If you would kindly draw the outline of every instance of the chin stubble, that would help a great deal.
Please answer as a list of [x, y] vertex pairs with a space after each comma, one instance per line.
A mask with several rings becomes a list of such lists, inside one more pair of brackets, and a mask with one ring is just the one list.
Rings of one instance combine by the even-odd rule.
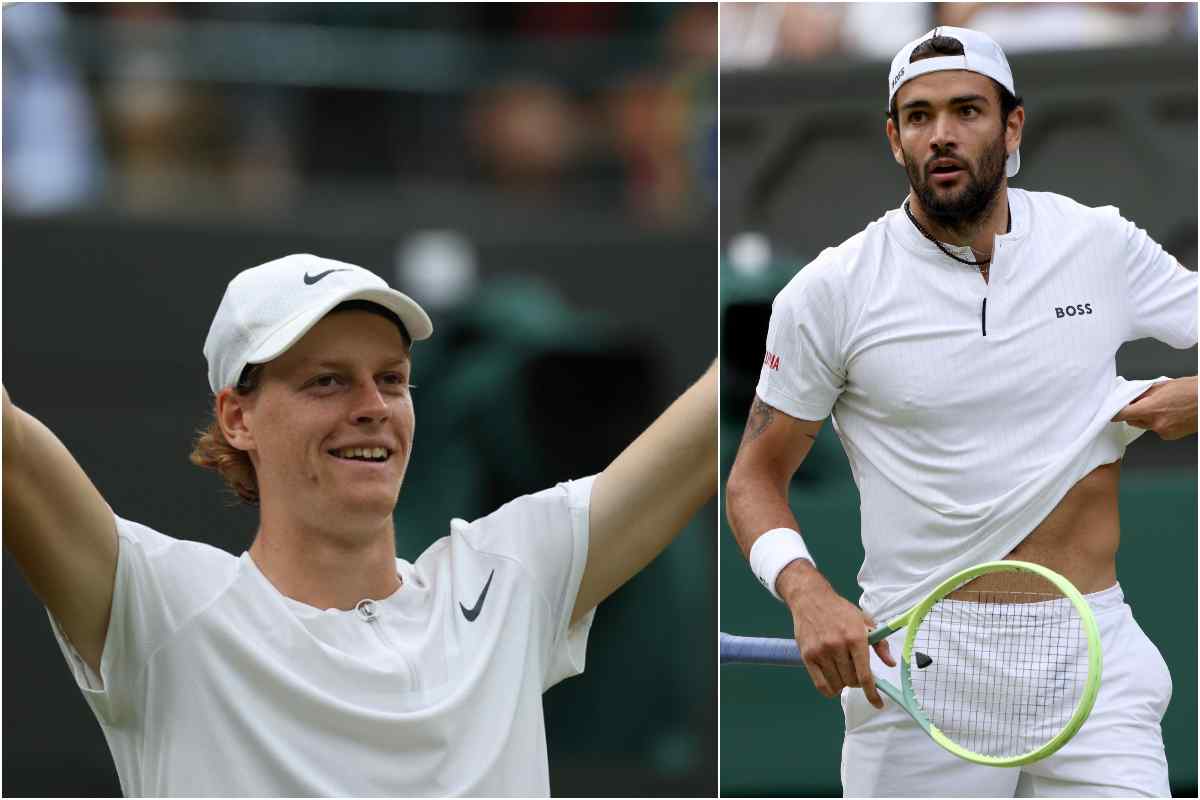
[[963, 162], [968, 175], [967, 184], [958, 194], [947, 197], [938, 195], [922, 174], [922, 167], [911, 160], [907, 152], [903, 152], [906, 171], [912, 188], [920, 201], [922, 207], [932, 222], [953, 233], [968, 232], [982, 220], [995, 204], [1004, 178], [1007, 153], [1003, 128], [992, 146], [986, 150], [979, 162], [977, 174], [972, 165], [953, 151], [939, 151], [931, 160], [938, 158], [954, 158]]

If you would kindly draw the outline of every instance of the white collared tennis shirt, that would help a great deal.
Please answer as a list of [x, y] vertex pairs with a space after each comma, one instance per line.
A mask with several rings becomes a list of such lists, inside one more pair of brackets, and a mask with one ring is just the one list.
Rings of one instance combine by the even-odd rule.
[[[908, 608], [946, 577], [970, 565], [1003, 557], [1037, 526], [1074, 484], [1099, 465], [1116, 461], [1142, 431], [1110, 418], [1155, 381], [1127, 381], [1116, 375], [1115, 354], [1122, 343], [1149, 336], [1181, 349], [1197, 342], [1197, 278], [1113, 207], [1088, 208], [1060, 195], [1008, 189], [1012, 232], [996, 237], [988, 284], [976, 268], [950, 259], [913, 226], [902, 209], [893, 210], [838, 247], [827, 249], [795, 276], [774, 301], [757, 394], [765, 403], [805, 421], [831, 418], [848, 457], [861, 498], [861, 532], [866, 557], [859, 573], [862, 607], [881, 621]], [[959, 255], [972, 260], [969, 248], [958, 248]]]
[[594, 610], [572, 626], [570, 620], [587, 555], [590, 478], [520, 498], [472, 524], [455, 519], [449, 536], [436, 541], [413, 563], [397, 559], [402, 585], [392, 596], [348, 611], [316, 609], [279, 594], [246, 553], [239, 558], [207, 545], [175, 539], [118, 517], [119, 552], [111, 618], [98, 676], [82, 660], [50, 617], [74, 676], [105, 733], [126, 796], [546, 796], [550, 790], [541, 694], [550, 686], [583, 670], [586, 641]]

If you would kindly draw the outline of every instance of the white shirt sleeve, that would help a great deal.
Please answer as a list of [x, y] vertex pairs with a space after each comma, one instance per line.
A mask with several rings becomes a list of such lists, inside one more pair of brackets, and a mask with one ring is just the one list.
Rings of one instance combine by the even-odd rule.
[[1115, 219], [1119, 238], [1115, 252], [1120, 254], [1128, 284], [1128, 328], [1125, 341], [1151, 337], [1179, 349], [1194, 346], [1197, 342], [1197, 273], [1184, 267], [1138, 226], [1120, 216], [1117, 208], [1108, 209]]
[[817, 421], [827, 417], [844, 386], [846, 374], [841, 345], [843, 303], [829, 280], [828, 270], [833, 264], [818, 260], [802, 269], [774, 299], [766, 344], [766, 350], [756, 393], [764, 402], [795, 418]]
[[572, 626], [570, 621], [587, 559], [590, 499], [595, 475], [584, 479], [562, 483], [553, 488], [515, 499], [491, 514], [471, 524], [468, 536], [476, 549], [501, 555], [516, 561], [529, 576], [548, 608], [550, 633], [543, 652], [543, 691], [565, 678], [580, 674], [584, 668], [587, 637], [595, 614], [594, 608]]
[[171, 638], [175, 631], [218, 593], [225, 573], [230, 575], [238, 560], [225, 552], [209, 546], [173, 538], [117, 516], [118, 558], [109, 623], [98, 674], [89, 667], [75, 649], [51, 613], [50, 624], [79, 688], [102, 724], [117, 726], [135, 723], [147, 664], [154, 652]]

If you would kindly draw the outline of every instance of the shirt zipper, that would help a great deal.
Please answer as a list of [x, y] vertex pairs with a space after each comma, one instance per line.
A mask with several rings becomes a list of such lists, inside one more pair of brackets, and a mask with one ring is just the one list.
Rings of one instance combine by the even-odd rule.
[[[985, 282], [985, 290], [981, 305], [981, 335], [986, 338], [987, 334], [986, 315], [987, 303], [987, 298], [990, 293], [991, 287], [991, 278], [995, 277], [995, 272], [993, 268], [997, 258], [1000, 254], [1001, 246], [1000, 242], [994, 242], [993, 249], [988, 271], [989, 275]], [[982, 267], [979, 275], [982, 279]]]
[[[391, 651], [395, 652], [395, 648], [380, 622], [375, 601], [369, 599], [365, 599], [356, 604], [355, 609], [366, 623], [375, 630], [378, 637]], [[402, 660], [409, 674], [412, 689], [420, 688], [418, 675], [416, 671], [406, 658]]]
[[360, 600], [356, 605], [354, 609], [358, 612], [365, 622], [372, 623], [376, 621], [378, 617], [376, 610], [376, 605], [374, 601], [369, 599]]

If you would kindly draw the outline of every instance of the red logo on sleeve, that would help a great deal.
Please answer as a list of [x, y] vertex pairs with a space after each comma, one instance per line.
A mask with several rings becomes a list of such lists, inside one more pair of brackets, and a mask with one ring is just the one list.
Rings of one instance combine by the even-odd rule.
[[778, 371], [780, 362], [779, 356], [768, 351], [765, 354], [763, 362], [765, 366], [774, 371]]

